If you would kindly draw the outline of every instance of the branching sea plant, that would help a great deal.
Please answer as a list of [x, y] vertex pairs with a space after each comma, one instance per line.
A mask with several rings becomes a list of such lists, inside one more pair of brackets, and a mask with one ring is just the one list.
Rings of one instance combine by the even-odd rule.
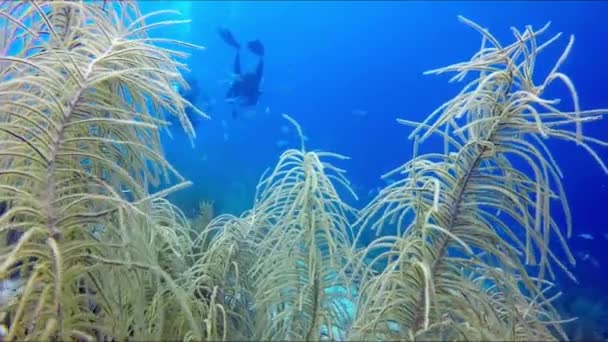
[[[573, 38], [546, 77], [539, 83], [535, 82], [535, 65], [538, 55], [558, 38], [559, 34], [543, 42], [538, 39], [548, 30], [548, 25], [537, 31], [528, 26], [523, 32], [512, 29], [516, 41], [505, 47], [485, 29], [461, 16], [461, 20], [482, 35], [482, 48], [468, 61], [428, 72], [436, 74], [455, 72], [454, 81], [470, 80], [458, 95], [441, 106], [422, 123], [399, 120], [403, 124], [414, 126], [415, 149], [431, 135], [439, 135], [444, 140], [444, 151], [419, 155], [386, 176], [399, 175], [403, 178], [385, 188], [362, 212], [361, 226], [378, 232], [386, 225], [396, 225], [397, 234], [378, 238], [365, 251], [377, 255], [372, 263], [385, 263], [384, 272], [364, 272], [356, 319], [349, 339], [402, 339], [545, 340], [563, 337], [562, 320], [552, 306], [552, 300], [557, 296], [550, 281], [557, 268], [570, 275], [567, 264], [575, 262], [565, 241], [571, 234], [570, 212], [561, 182], [562, 174], [546, 143], [548, 139], [561, 139], [577, 143], [591, 154], [606, 172], [607, 168], [590, 146], [606, 143], [585, 135], [582, 129], [584, 123], [598, 119], [607, 110], [580, 110], [573, 82], [559, 70], [572, 48]], [[545, 89], [559, 80], [570, 90], [575, 108], [571, 111], [560, 109], [558, 100], [544, 98]], [[568, 223], [563, 227], [553, 217], [553, 202], [560, 201]], [[561, 258], [554, 245], [561, 245]]]
[[[18, 270], [23, 292], [8, 306], [0, 309], [10, 322], [6, 340], [133, 339], [141, 340], [160, 339], [170, 331], [172, 338], [202, 337], [202, 332], [190, 309], [189, 298], [168, 272], [180, 257], [179, 219], [174, 208], [162, 200], [163, 196], [188, 184], [163, 158], [157, 129], [164, 125], [164, 115], [176, 116], [189, 133], [194, 133], [184, 110], [190, 105], [171, 85], [185, 83], [180, 74], [182, 53], [154, 45], [159, 41], [147, 36], [148, 29], [176, 23], [172, 21], [146, 23], [154, 14], [142, 16], [133, 2], [91, 2], [73, 1], [21, 2], [3, 1], [0, 8], [0, 19], [2, 23], [0, 53], [0, 200], [7, 207], [0, 219], [0, 238], [5, 242], [7, 236], [17, 231], [21, 236], [13, 243], [0, 245], [0, 280], [5, 280]], [[180, 180], [176, 186], [157, 193], [149, 193], [148, 187], [170, 177]], [[180, 43], [164, 39], [162, 43]]]
[[348, 312], [350, 295], [349, 278], [339, 272], [347, 260], [353, 236], [350, 224], [358, 213], [342, 200], [333, 184], [339, 185], [354, 196], [349, 184], [343, 175], [344, 171], [337, 168], [325, 160], [331, 158], [346, 159], [342, 156], [326, 152], [312, 152], [305, 149], [303, 136], [299, 125], [291, 117], [285, 116], [296, 128], [300, 136], [302, 145], [300, 149], [289, 149], [282, 154], [277, 165], [258, 185], [259, 194], [252, 212], [258, 258], [252, 271], [255, 293], [256, 332], [253, 338], [264, 340], [303, 340], [342, 339], [352, 314]]
[[226, 214], [218, 216], [201, 229], [201, 233], [193, 243], [195, 250], [193, 257], [194, 263], [182, 278], [187, 281], [184, 285], [188, 292], [194, 294], [201, 308], [200, 312], [205, 313], [203, 319], [207, 340], [251, 340], [254, 333], [254, 317], [251, 308], [253, 304], [253, 282], [250, 272], [258, 258], [255, 247], [252, 222], [247, 212], [241, 218]]

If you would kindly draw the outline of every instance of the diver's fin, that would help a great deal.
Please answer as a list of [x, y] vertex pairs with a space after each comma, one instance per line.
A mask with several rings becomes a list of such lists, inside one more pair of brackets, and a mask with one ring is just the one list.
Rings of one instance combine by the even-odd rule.
[[221, 28], [218, 28], [218, 33], [223, 40], [229, 45], [237, 49], [237, 50], [240, 49], [240, 45], [236, 40], [232, 33], [228, 29], [219, 27]]
[[239, 75], [241, 74], [240, 55], [238, 49], [235, 58], [233, 67], [233, 71], [235, 75]]
[[264, 47], [260, 40], [258, 39], [249, 42], [248, 45], [249, 50], [253, 53], [261, 57], [263, 57], [265, 52]]
[[236, 86], [237, 85], [233, 84], [226, 93], [225, 98], [226, 99], [234, 98], [236, 94]]

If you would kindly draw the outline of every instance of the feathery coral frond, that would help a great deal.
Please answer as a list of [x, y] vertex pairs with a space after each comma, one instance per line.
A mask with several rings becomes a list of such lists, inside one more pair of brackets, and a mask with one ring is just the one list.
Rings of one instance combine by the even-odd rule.
[[[588, 144], [597, 140], [582, 135], [582, 124], [608, 111], [581, 111], [578, 106], [578, 98], [569, 78], [557, 71], [571, 47], [572, 38], [565, 52], [542, 84], [535, 85], [532, 77], [537, 56], [556, 36], [541, 44], [537, 41], [548, 26], [534, 32], [530, 26], [522, 34], [513, 28], [516, 42], [504, 47], [486, 30], [464, 18], [460, 19], [478, 31], [483, 37], [482, 49], [471, 60], [429, 72], [433, 73], [456, 72], [455, 81], [474, 73], [479, 75], [465, 86], [460, 94], [440, 107], [421, 124], [400, 120], [405, 124], [416, 126], [410, 137], [417, 138], [417, 144], [436, 132], [445, 138], [445, 153], [418, 156], [393, 172], [401, 174], [404, 178], [385, 188], [363, 212], [361, 224], [377, 231], [387, 224], [396, 224], [398, 233], [389, 249], [379, 241], [368, 247], [368, 252], [376, 251], [387, 265], [382, 274], [366, 274], [352, 337], [366, 339], [485, 339], [492, 338], [525, 340], [554, 338], [550, 326], [559, 330], [560, 321], [546, 294], [546, 272], [553, 276], [556, 265], [570, 275], [566, 263], [557, 256], [550, 245], [553, 239], [561, 243], [570, 263], [575, 262], [564, 239], [571, 234], [570, 214], [561, 183], [561, 172], [544, 142], [548, 138], [558, 138], [577, 142], [592, 154], [605, 170], [605, 166]], [[556, 79], [564, 81], [570, 89], [575, 103], [574, 114], [557, 108], [558, 101], [541, 98], [544, 90]], [[568, 219], [565, 233], [552, 216], [551, 203], [559, 198]], [[532, 176], [515, 168], [512, 161], [523, 160], [532, 172]], [[532, 276], [529, 266], [538, 266], [538, 275]], [[567, 129], [567, 125], [575, 125], [575, 133]]]
[[[305, 151], [302, 143], [302, 149], [292, 149], [283, 153], [273, 171], [259, 183], [260, 194], [253, 212], [257, 239], [258, 260], [251, 272], [255, 282], [255, 308], [258, 319], [256, 339], [320, 340], [323, 336], [330, 339], [342, 339], [349, 320], [347, 304], [350, 282], [340, 271], [347, 259], [352, 237], [350, 222], [357, 212], [342, 201], [333, 183], [339, 183], [352, 193], [342, 171], [322, 159], [329, 157], [346, 159], [333, 153]], [[293, 119], [285, 116], [297, 129], [303, 142], [301, 129]]]
[[[6, 212], [0, 218], [0, 237], [19, 230], [22, 234], [17, 243], [0, 248], [0, 279], [5, 279], [17, 272], [26, 285], [15, 304], [7, 308], [11, 321], [7, 340], [124, 338], [161, 339], [164, 326], [151, 318], [160, 315], [159, 310], [178, 310], [183, 313], [174, 319], [182, 328], [172, 329], [171, 334], [201, 336], [200, 329], [194, 321], [186, 295], [164, 268], [175, 265], [182, 241], [173, 233], [183, 221], [175, 216], [177, 211], [158, 198], [165, 193], [149, 194], [148, 187], [173, 174], [182, 182], [176, 189], [187, 183], [163, 158], [157, 131], [163, 114], [178, 116], [189, 133], [194, 133], [185, 113], [186, 102], [171, 86], [173, 82], [183, 83], [173, 51], [153, 46], [144, 33], [154, 24], [145, 24], [135, 5], [129, 2], [114, 3], [103, 10], [97, 2], [52, 1], [48, 2], [3, 2], [0, 11], [4, 20], [2, 54], [0, 58], [0, 142], [1, 146], [0, 201], [7, 203]], [[159, 258], [158, 251], [168, 253]]]

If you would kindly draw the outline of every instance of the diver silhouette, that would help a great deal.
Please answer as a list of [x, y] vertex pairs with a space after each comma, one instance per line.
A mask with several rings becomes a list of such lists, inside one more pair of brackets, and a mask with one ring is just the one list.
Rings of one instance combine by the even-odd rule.
[[263, 74], [264, 62], [264, 47], [259, 39], [248, 42], [247, 47], [251, 52], [260, 58], [255, 71], [247, 73], [242, 73], [240, 62], [240, 45], [229, 30], [224, 28], [219, 28], [218, 32], [220, 36], [227, 44], [236, 49], [236, 54], [233, 67], [235, 78], [230, 87], [225, 97], [227, 102], [233, 103], [232, 115], [235, 119], [238, 114], [237, 108], [241, 106], [250, 107], [256, 105], [261, 94], [260, 85]]
[[[197, 108], [201, 110], [207, 114], [213, 110], [213, 101], [205, 90], [199, 86], [199, 83], [196, 78], [192, 77], [187, 77], [186, 81], [188, 84], [188, 89], [180, 89], [180, 94], [192, 104], [196, 104]], [[188, 107], [186, 109], [186, 114], [194, 127], [196, 128], [202, 121], [203, 119], [200, 115], [196, 114], [192, 108]]]
[[[197, 79], [191, 76], [184, 78], [188, 85], [187, 87], [181, 87], [175, 84], [173, 86], [175, 89], [185, 99], [200, 110], [207, 114], [212, 110], [213, 101], [205, 91], [205, 90], [200, 87]], [[195, 112], [190, 106], [185, 108], [185, 113], [194, 129], [196, 129], [202, 121], [203, 117]], [[170, 116], [168, 119], [172, 126], [180, 126], [181, 124], [178, 118], [174, 116]]]

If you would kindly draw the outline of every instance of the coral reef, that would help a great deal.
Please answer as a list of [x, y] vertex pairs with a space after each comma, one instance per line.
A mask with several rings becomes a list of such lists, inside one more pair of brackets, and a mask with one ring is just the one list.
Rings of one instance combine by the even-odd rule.
[[[141, 16], [134, 2], [51, 1], [47, 2], [3, 2], [0, 9], [2, 27], [0, 65], [0, 204], [0, 282], [11, 287], [9, 296], [2, 292], [0, 314], [7, 328], [5, 340], [464, 340], [554, 340], [566, 338], [562, 324], [571, 318], [562, 318], [553, 305], [559, 294], [553, 281], [556, 271], [570, 275], [568, 264], [573, 262], [566, 240], [571, 234], [570, 210], [561, 183], [562, 173], [545, 141], [560, 138], [578, 144], [607, 169], [591, 146], [607, 144], [584, 134], [582, 125], [600, 118], [607, 110], [581, 110], [572, 81], [559, 70], [572, 48], [573, 38], [548, 74], [537, 85], [534, 75], [537, 56], [560, 36], [540, 40], [549, 28], [513, 30], [515, 41], [505, 47], [485, 29], [464, 18], [459, 18], [482, 35], [481, 49], [470, 59], [429, 73], [455, 72], [454, 81], [468, 80], [462, 91], [420, 123], [398, 120], [413, 127], [415, 157], [386, 176], [399, 177], [360, 211], [347, 205], [340, 193], [354, 194], [343, 171], [329, 161], [348, 159], [335, 153], [307, 150], [299, 124], [285, 116], [301, 135], [301, 148], [284, 151], [275, 167], [261, 179], [252, 208], [238, 217], [229, 215], [212, 216], [205, 205], [199, 218], [190, 222], [165, 196], [189, 184], [164, 159], [159, 137], [168, 117], [176, 117], [188, 134], [195, 134], [185, 112], [192, 105], [175, 91], [174, 84], [183, 85], [184, 53], [164, 46], [197, 48], [184, 42], [150, 38], [146, 31], [181, 21], [151, 21], [157, 13]], [[542, 98], [546, 89], [559, 80], [571, 90], [574, 110], [559, 109], [559, 100]], [[418, 147], [432, 134], [444, 139], [444, 150], [418, 156]], [[566, 228], [553, 219], [555, 201], [567, 216]], [[380, 236], [368, 245], [361, 244], [361, 235], [372, 230]], [[176, 180], [176, 184], [154, 193], [157, 188]], [[390, 225], [397, 234], [381, 233]], [[559, 258], [555, 242], [567, 259]]]

